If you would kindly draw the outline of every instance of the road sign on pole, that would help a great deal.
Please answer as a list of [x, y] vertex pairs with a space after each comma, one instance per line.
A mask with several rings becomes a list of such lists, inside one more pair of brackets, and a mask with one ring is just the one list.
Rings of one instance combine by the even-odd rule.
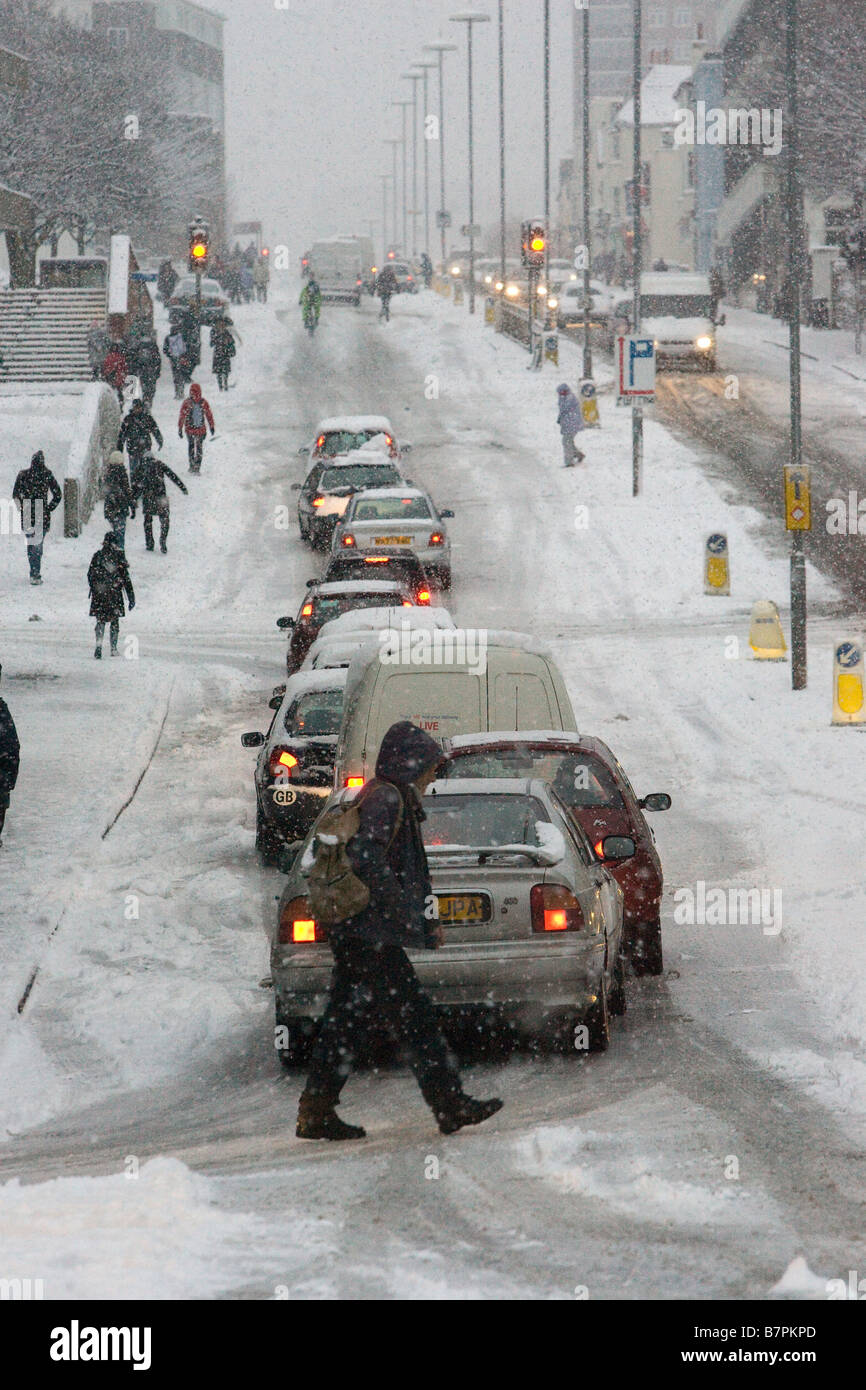
[[616, 340], [616, 376], [618, 405], [654, 401], [656, 367], [654, 339], [633, 335], [619, 335]]
[[790, 531], [811, 531], [811, 492], [809, 467], [804, 465], [792, 466], [784, 467], [784, 481], [786, 520], [786, 529]]

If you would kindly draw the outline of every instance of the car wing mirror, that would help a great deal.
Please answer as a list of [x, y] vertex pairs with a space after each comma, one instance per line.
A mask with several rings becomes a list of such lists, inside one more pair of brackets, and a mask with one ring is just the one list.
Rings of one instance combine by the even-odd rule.
[[398, 447], [401, 453], [407, 453], [412, 451], [413, 445], [409, 442], [401, 442]]
[[670, 795], [665, 793], [650, 794], [639, 800], [638, 804], [641, 810], [656, 811], [662, 811], [670, 809], [672, 803]]
[[265, 736], [259, 732], [244, 733], [241, 737], [241, 743], [244, 748], [258, 748], [264, 745], [265, 741]]
[[311, 578], [306, 581], [306, 588], [308, 589], [314, 587], [322, 581], [316, 578]]
[[624, 860], [634, 855], [636, 847], [633, 838], [625, 836], [606, 836], [601, 843], [602, 856], [603, 861], [617, 861]]
[[292, 484], [290, 490], [294, 492], [301, 491], [303, 485], [297, 482]]
[[440, 511], [439, 515], [443, 519], [450, 519], [454, 518], [455, 514], [453, 510], [449, 508]]
[[288, 616], [284, 616], [276, 619], [276, 625], [279, 630], [289, 630], [295, 627], [294, 619]]
[[301, 446], [297, 451], [299, 456], [307, 456], [309, 453], [309, 446]]

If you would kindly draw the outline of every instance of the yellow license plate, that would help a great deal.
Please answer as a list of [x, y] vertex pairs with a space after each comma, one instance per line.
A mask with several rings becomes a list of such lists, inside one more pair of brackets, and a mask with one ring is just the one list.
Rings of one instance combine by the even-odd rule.
[[412, 537], [402, 536], [380, 536], [375, 538], [375, 544], [383, 546], [407, 546], [412, 544]]
[[484, 894], [471, 894], [467, 895], [438, 895], [439, 921], [446, 925], [487, 921], [491, 916], [489, 899]]

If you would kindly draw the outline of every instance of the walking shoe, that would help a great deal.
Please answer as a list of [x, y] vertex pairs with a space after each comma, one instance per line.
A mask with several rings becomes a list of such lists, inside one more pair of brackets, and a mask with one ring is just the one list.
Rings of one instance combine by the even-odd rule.
[[365, 1137], [366, 1132], [362, 1127], [349, 1125], [342, 1121], [336, 1113], [333, 1102], [326, 1097], [310, 1096], [304, 1093], [300, 1098], [296, 1131], [296, 1136], [305, 1139], [322, 1139], [335, 1141], [361, 1139]]
[[154, 544], [152, 543], [146, 543], [146, 550], [149, 551], [153, 551], [154, 549]]
[[484, 1101], [475, 1100], [458, 1092], [443, 1095], [432, 1107], [441, 1133], [450, 1135], [465, 1126], [480, 1124], [504, 1107], [501, 1099], [495, 1098]]
[[101, 646], [96, 646], [94, 654], [95, 659], [101, 659], [102, 655], [102, 651]]
[[112, 645], [110, 649], [110, 657], [118, 657], [118, 649], [116, 645]]
[[167, 547], [165, 542], [160, 542], [160, 549], [161, 553], [166, 554], [167, 552]]
[[35, 586], [43, 584], [42, 578], [38, 576], [31, 576], [30, 581], [31, 585]]
[[578, 451], [576, 455], [576, 459], [578, 463], [582, 463], [585, 458], [585, 454], [579, 451]]

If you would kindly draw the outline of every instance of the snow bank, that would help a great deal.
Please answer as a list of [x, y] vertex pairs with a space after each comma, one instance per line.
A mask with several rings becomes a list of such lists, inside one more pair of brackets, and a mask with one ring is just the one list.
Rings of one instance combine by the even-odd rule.
[[116, 448], [118, 431], [120, 427], [120, 408], [115, 394], [106, 384], [94, 382], [85, 387], [79, 416], [72, 435], [64, 479], [64, 534], [68, 537], [79, 537], [83, 526], [90, 517], [98, 492], [102, 471], [109, 453]]

